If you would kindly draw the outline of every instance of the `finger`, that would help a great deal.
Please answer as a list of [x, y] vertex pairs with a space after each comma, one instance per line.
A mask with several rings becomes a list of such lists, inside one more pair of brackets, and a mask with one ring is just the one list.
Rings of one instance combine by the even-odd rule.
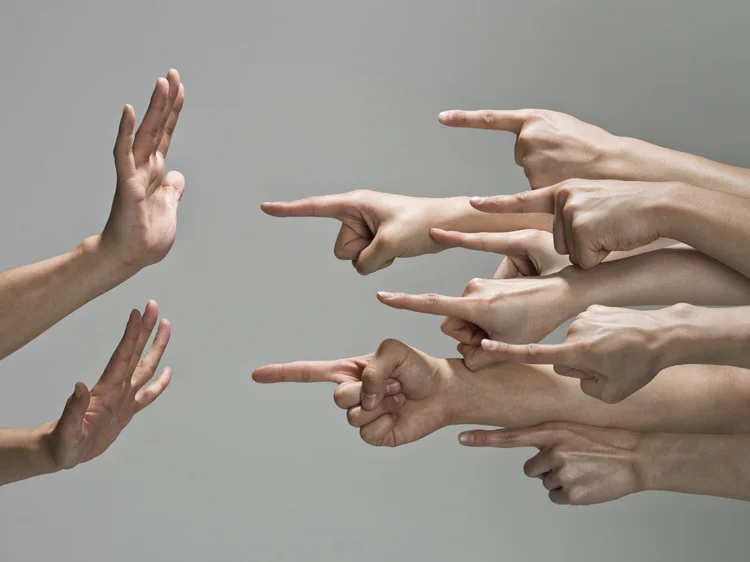
[[411, 351], [409, 347], [402, 343], [395, 340], [385, 340], [380, 345], [372, 358], [362, 372], [362, 387], [361, 404], [364, 409], [371, 410], [377, 407], [385, 395], [386, 387], [386, 382], [402, 363]]
[[515, 263], [515, 262], [507, 257], [505, 257], [501, 262], [498, 268], [493, 276], [493, 279], [514, 279], [520, 277], [520, 272]]
[[439, 120], [442, 124], [453, 127], [482, 129], [506, 131], [518, 134], [523, 126], [531, 116], [529, 110], [475, 110], [471, 111], [457, 110], [440, 112], [439, 116]]
[[252, 377], [255, 382], [266, 384], [289, 382], [305, 383], [310, 382], [330, 382], [338, 384], [360, 380], [361, 369], [371, 360], [371, 354], [352, 358], [329, 361], [302, 361], [279, 364], [266, 365], [257, 369], [252, 373]]
[[364, 237], [346, 224], [342, 223], [334, 247], [334, 254], [337, 259], [344, 260], [356, 260], [360, 254], [373, 240]]
[[485, 339], [481, 343], [483, 349], [494, 354], [499, 359], [520, 363], [541, 364], [550, 364], [571, 366], [577, 364], [578, 349], [572, 344], [567, 343], [552, 345], [533, 343], [519, 345]]
[[58, 423], [62, 432], [67, 436], [72, 437], [78, 436], [82, 433], [84, 417], [88, 409], [90, 401], [90, 395], [84, 383], [77, 382], [74, 389], [74, 393], [68, 398], [62, 414]]
[[553, 225], [552, 229], [553, 233], [553, 244], [556, 252], [561, 255], [568, 255], [569, 251], [568, 240], [566, 239], [567, 233], [565, 221], [562, 212], [563, 208], [563, 204], [558, 201], [555, 206], [554, 213]]
[[566, 505], [570, 504], [567, 493], [561, 488], [560, 488], [549, 491], [549, 499], [554, 503], [560, 505]]
[[454, 231], [449, 231], [433, 228], [430, 232], [431, 237], [435, 240], [451, 247], [456, 247], [493, 253], [518, 255], [525, 253], [524, 240], [528, 238], [528, 233], [522, 230], [502, 233], [481, 232], [477, 233], [466, 233]]
[[135, 124], [135, 114], [132, 106], [126, 105], [123, 110], [113, 153], [118, 178], [122, 179], [127, 178], [133, 175], [135, 166], [132, 152], [133, 144], [133, 136]]
[[163, 115], [168, 101], [169, 89], [169, 84], [165, 78], [160, 77], [157, 81], [151, 97], [149, 106], [141, 124], [138, 128], [133, 145], [133, 153], [135, 162], [139, 163], [147, 161], [157, 148], [160, 137], [161, 124]]
[[441, 331], [445, 334], [463, 344], [478, 346], [481, 342], [481, 340], [489, 337], [484, 330], [472, 323], [456, 317], [446, 317], [441, 324]]
[[129, 368], [133, 353], [138, 342], [138, 338], [141, 330], [141, 318], [140, 314], [137, 310], [133, 310], [129, 317], [124, 334], [109, 361], [99, 381], [112, 383], [123, 382], [129, 374]]
[[606, 250], [596, 249], [588, 249], [588, 246], [584, 240], [579, 240], [577, 245], [578, 251], [579, 266], [583, 269], [590, 269], [598, 265], [610, 252]]
[[536, 447], [540, 449], [560, 440], [562, 436], [560, 430], [552, 429], [539, 426], [530, 428], [514, 429], [484, 430], [477, 430], [461, 433], [458, 440], [462, 445], [476, 447], [514, 448], [519, 447]]
[[339, 218], [342, 214], [351, 209], [353, 204], [351, 199], [348, 194], [334, 194], [336, 195], [314, 196], [295, 201], [287, 202], [267, 202], [261, 204], [261, 209], [267, 214], [277, 217], [314, 217]]
[[381, 231], [376, 234], [372, 242], [364, 248], [356, 259], [353, 264], [358, 273], [362, 275], [367, 275], [383, 269], [392, 263], [394, 259], [394, 246], [389, 242], [390, 238]]
[[544, 476], [542, 480], [544, 488], [550, 491], [556, 490], [562, 488], [562, 483], [560, 479], [559, 475], [557, 471], [553, 470], [548, 473]]
[[579, 379], [593, 378], [593, 374], [579, 369], [568, 367], [560, 365], [555, 365], [553, 369], [556, 373], [562, 376]]
[[535, 478], [539, 478], [553, 469], [555, 465], [549, 454], [542, 450], [524, 464], [524, 472], [528, 477]]
[[172, 206], [176, 207], [184, 194], [185, 184], [185, 178], [183, 174], [177, 171], [169, 171], [166, 175], [163, 181], [162, 186], [166, 193]]
[[550, 214], [554, 213], [554, 203], [557, 186], [552, 186], [531, 191], [519, 192], [514, 195], [485, 197], [471, 197], [470, 202], [473, 207], [481, 211], [491, 213], [543, 213]]
[[372, 422], [360, 428], [360, 437], [367, 443], [374, 446], [396, 446], [395, 436], [393, 432], [397, 420], [393, 414], [386, 414], [379, 417]]
[[404, 393], [399, 393], [393, 396], [386, 396], [379, 405], [372, 410], [365, 410], [359, 405], [349, 408], [347, 412], [347, 419], [350, 425], [354, 427], [362, 427], [374, 421], [381, 416], [387, 414], [396, 412], [402, 407], [406, 400]]
[[156, 149], [159, 152], [165, 157], [171, 142], [172, 135], [176, 126], [177, 121], [184, 102], [184, 89], [181, 83], [179, 74], [176, 69], [171, 69], [167, 74], [167, 79], [169, 86], [168, 100], [162, 116]]
[[128, 370], [130, 374], [134, 373], [142, 354], [154, 328], [158, 317], [158, 304], [153, 300], [148, 300], [141, 318], [141, 328], [136, 345], [133, 352]]
[[463, 357], [466, 368], [470, 371], [474, 372], [495, 364], [499, 363], [500, 361], [494, 354], [487, 352], [477, 345], [469, 345], [459, 344], [458, 348]]
[[379, 301], [393, 308], [409, 310], [416, 312], [438, 315], [449, 316], [454, 316], [469, 320], [473, 317], [472, 312], [473, 308], [471, 299], [456, 297], [449, 297], [432, 293], [432, 294], [413, 295], [402, 293], [395, 293], [379, 292], [377, 295]]
[[602, 396], [602, 386], [597, 378], [589, 377], [587, 378], [581, 378], [580, 383], [580, 387], [583, 393], [594, 398], [601, 400]]
[[[346, 382], [337, 386], [334, 392], [334, 401], [339, 408], [344, 409], [348, 409], [361, 404], [362, 386], [361, 382]], [[401, 389], [400, 382], [394, 379], [388, 379], [386, 382], [386, 396], [392, 396], [398, 394]]]
[[170, 383], [171, 379], [171, 368], [166, 367], [158, 377], [156, 380], [144, 388], [142, 388], [135, 394], [136, 412], [139, 412], [151, 404], [160, 396]]
[[152, 378], [161, 360], [169, 342], [171, 335], [171, 326], [168, 320], [162, 319], [153, 342], [149, 350], [146, 355], [138, 364], [133, 375], [132, 384], [134, 388], [139, 389]]

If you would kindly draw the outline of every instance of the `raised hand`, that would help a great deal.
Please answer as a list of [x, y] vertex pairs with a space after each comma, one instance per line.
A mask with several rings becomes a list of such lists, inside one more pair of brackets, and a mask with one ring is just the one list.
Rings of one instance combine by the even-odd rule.
[[497, 357], [479, 347], [483, 339], [489, 339], [519, 343], [538, 342], [569, 318], [578, 313], [576, 300], [569, 277], [564, 270], [552, 276], [492, 280], [474, 279], [469, 282], [461, 297], [452, 297], [434, 294], [414, 295], [399, 293], [378, 293], [378, 299], [383, 303], [394, 308], [430, 314], [446, 316], [441, 326], [442, 331], [459, 342], [458, 350], [462, 355], [467, 368], [474, 371], [499, 361]]
[[184, 89], [177, 70], [169, 70], [166, 79], [159, 78], [152, 94], [150, 104], [141, 124], [134, 136], [135, 114], [132, 106], [126, 105], [123, 111], [114, 150], [117, 184], [111, 212], [102, 235], [102, 240], [122, 264], [137, 269], [159, 262], [166, 256], [174, 243], [176, 232], [177, 208], [185, 187], [185, 178], [180, 172], [172, 171], [164, 177], [165, 161], [184, 100]]
[[558, 345], [543, 345], [539, 344], [513, 345], [503, 342], [485, 340], [481, 344], [485, 351], [492, 353], [500, 360], [531, 364], [554, 364], [554, 371], [561, 375], [580, 379], [581, 388], [585, 394], [609, 403], [620, 402], [649, 383], [660, 371], [674, 364], [669, 358], [668, 344], [673, 333], [682, 326], [677, 315], [668, 311], [673, 308], [653, 311], [643, 311], [595, 305], [578, 315], [569, 328], [565, 342]]
[[532, 276], [541, 276], [555, 273], [571, 264], [570, 259], [555, 252], [552, 234], [546, 231], [534, 229], [525, 229], [511, 232], [499, 233], [486, 232], [470, 233], [432, 229], [431, 236], [437, 241], [449, 247], [457, 247], [506, 255], [494, 276], [495, 279], [508, 279]]
[[394, 447], [418, 440], [451, 423], [455, 402], [451, 399], [452, 373], [447, 361], [435, 359], [396, 340], [384, 340], [373, 355], [330, 361], [299, 362], [264, 366], [254, 371], [253, 380], [262, 383], [297, 382], [332, 382], [338, 385], [333, 395], [336, 406], [346, 410], [350, 425], [359, 428], [361, 438], [370, 445]]
[[170, 338], [170, 325], [166, 320], [162, 320], [152, 345], [147, 354], [141, 359], [142, 353], [156, 324], [158, 316], [158, 305], [150, 300], [142, 317], [136, 309], [131, 312], [124, 334], [98, 382], [89, 391], [81, 381], [76, 384], [74, 393], [68, 400], [61, 417], [50, 434], [50, 450], [55, 466], [59, 469], [68, 469], [97, 457], [107, 450], [136, 414], [151, 404], [167, 387], [171, 378], [171, 370], [166, 367], [154, 381], [149, 384], [161, 359]]
[[644, 490], [644, 453], [641, 449], [642, 434], [616, 429], [605, 429], [564, 422], [554, 422], [521, 429], [478, 430], [461, 433], [458, 440], [464, 446], [505, 448], [536, 447], [540, 452], [525, 463], [524, 471], [527, 476], [541, 479], [551, 501], [557, 504], [584, 505], [602, 503]]
[[598, 179], [612, 177], [625, 167], [618, 157], [619, 138], [598, 127], [581, 121], [569, 115], [553, 111], [536, 109], [517, 110], [490, 110], [468, 111], [457, 110], [442, 112], [438, 119], [446, 126], [504, 131], [514, 133], [517, 137], [514, 151], [516, 164], [523, 167], [532, 189], [549, 186], [571, 178]]
[[584, 180], [569, 180], [561, 183], [529, 192], [522, 192], [515, 195], [480, 198], [473, 198], [470, 203], [477, 209], [492, 213], [548, 213], [554, 215], [553, 227], [554, 247], [560, 255], [568, 254], [572, 263], [586, 269], [596, 266], [613, 251], [628, 251], [650, 244], [660, 237], [658, 225], [660, 203], [664, 201], [660, 184], [632, 182]]

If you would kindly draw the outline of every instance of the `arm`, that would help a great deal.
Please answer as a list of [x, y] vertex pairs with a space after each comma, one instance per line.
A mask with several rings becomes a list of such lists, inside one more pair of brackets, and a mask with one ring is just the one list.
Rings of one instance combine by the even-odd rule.
[[136, 414], [152, 403], [170, 383], [171, 371], [167, 368], [149, 385], [169, 341], [170, 327], [166, 319], [161, 322], [151, 348], [141, 360], [141, 356], [157, 321], [159, 307], [152, 300], [147, 306], [142, 316], [136, 311], [132, 311], [124, 334], [102, 376], [89, 392], [84, 383], [77, 383], [74, 392], [69, 398], [59, 420], [29, 429], [0, 429], [0, 486], [13, 482], [74, 467], [97, 457], [107, 450]]
[[644, 489], [649, 490], [657, 490], [716, 496], [750, 501], [750, 435], [715, 435], [655, 433], [644, 435], [640, 450]]
[[164, 178], [164, 162], [184, 99], [184, 92], [178, 73], [173, 70], [157, 81], [148, 110], [134, 138], [135, 116], [132, 107], [126, 106], [123, 112], [114, 152], [117, 175], [117, 186], [110, 216], [102, 233], [88, 238], [71, 251], [47, 260], [0, 273], [0, 359], [9, 355], [86, 303], [120, 284], [143, 268], [163, 259], [173, 244], [175, 236], [177, 207], [184, 189], [184, 177], [178, 172], [170, 172]]

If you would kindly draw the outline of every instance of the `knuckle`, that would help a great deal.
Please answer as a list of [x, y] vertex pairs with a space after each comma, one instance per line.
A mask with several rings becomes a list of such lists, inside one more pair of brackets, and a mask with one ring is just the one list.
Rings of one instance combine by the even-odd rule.
[[480, 116], [483, 122], [487, 125], [493, 125], [495, 122], [495, 115], [494, 111], [490, 110], [483, 110], [480, 112]]
[[435, 293], [428, 293], [423, 296], [424, 303], [427, 305], [435, 305], [439, 303], [440, 299], [440, 295], [439, 295]]
[[473, 278], [467, 283], [466, 288], [466, 293], [472, 293], [477, 292], [482, 289], [483, 281], [479, 278]]

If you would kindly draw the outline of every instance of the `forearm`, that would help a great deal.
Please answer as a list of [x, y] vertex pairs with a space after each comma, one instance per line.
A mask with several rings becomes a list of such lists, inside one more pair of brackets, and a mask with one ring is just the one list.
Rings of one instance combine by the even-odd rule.
[[36, 263], [0, 273], [0, 360], [14, 352], [86, 303], [123, 282], [136, 272], [124, 268], [110, 256], [99, 237], [95, 236], [87, 239], [71, 252]]
[[747, 242], [750, 231], [750, 202], [747, 198], [686, 184], [670, 184], [659, 187], [660, 192], [655, 202], [653, 211], [656, 215], [659, 235], [678, 240], [712, 257], [750, 278], [750, 246]]
[[656, 433], [644, 435], [639, 451], [637, 465], [642, 476], [644, 488], [648, 490], [658, 490], [707, 495], [739, 499], [750, 501], [750, 435], [709, 435]]
[[708, 433], [726, 434], [750, 432], [750, 372], [738, 368], [688, 365], [666, 369], [646, 387], [618, 404], [611, 405], [583, 394], [577, 379], [556, 375], [550, 366], [535, 366], [503, 363], [475, 372], [468, 372], [460, 360], [448, 360], [456, 377], [452, 391], [457, 410], [451, 416], [454, 424], [476, 424], [507, 427], [523, 427], [551, 421], [565, 421], [595, 426], [619, 428], [642, 432]]
[[57, 471], [54, 463], [49, 444], [49, 437], [53, 424], [46, 424], [40, 427], [29, 429], [0, 429], [0, 485], [2, 485]]
[[638, 139], [619, 137], [615, 150], [615, 156], [609, 159], [608, 178], [628, 181], [669, 182], [677, 181], [698, 185], [714, 190], [746, 197], [750, 197], [750, 170], [720, 163], [698, 156], [654, 145]]
[[729, 306], [750, 305], [750, 280], [732, 269], [698, 251], [686, 248], [666, 248], [601, 264], [595, 268], [586, 271], [571, 267], [565, 269], [559, 273], [569, 280], [571, 297], [568, 302], [570, 318], [594, 304], [617, 307], [671, 305], [683, 302], [704, 306]]
[[447, 211], [437, 218], [433, 227], [448, 230], [453, 230], [470, 233], [483, 232], [506, 232], [527, 229], [536, 229], [551, 232], [552, 226], [552, 215], [540, 213], [524, 214], [498, 214], [481, 212], [472, 207], [469, 202], [469, 197], [454, 197], [438, 201], [446, 204]]

